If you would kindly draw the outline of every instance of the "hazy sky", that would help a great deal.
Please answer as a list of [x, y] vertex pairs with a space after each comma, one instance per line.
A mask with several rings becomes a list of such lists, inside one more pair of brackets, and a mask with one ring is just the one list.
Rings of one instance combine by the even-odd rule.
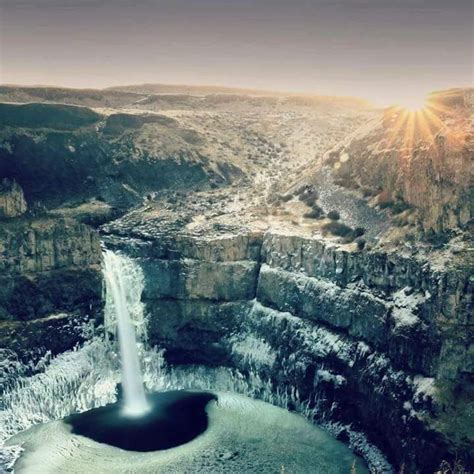
[[473, 84], [473, 9], [471, 0], [145, 0], [0, 0], [1, 54], [0, 82], [5, 83], [60, 85], [74, 87], [95, 87], [146, 82], [227, 85], [366, 97], [387, 103], [436, 89]]

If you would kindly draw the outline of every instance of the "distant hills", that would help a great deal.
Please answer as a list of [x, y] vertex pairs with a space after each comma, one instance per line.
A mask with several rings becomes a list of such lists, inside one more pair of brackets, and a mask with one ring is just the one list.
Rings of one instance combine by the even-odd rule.
[[56, 87], [4, 85], [0, 87], [0, 102], [24, 103], [35, 102], [58, 103], [62, 104], [79, 105], [90, 107], [104, 107], [119, 108], [131, 105], [138, 100], [147, 96], [145, 95], [115, 91], [110, 91], [95, 89], [80, 89]]
[[255, 95], [260, 96], [264, 95], [269, 96], [281, 95], [285, 96], [290, 94], [284, 92], [261, 89], [218, 86], [194, 85], [164, 84], [153, 83], [144, 83], [146, 84], [131, 85], [115, 86], [104, 89], [106, 90], [128, 92], [143, 94], [174, 94], [197, 95], [224, 94], [232, 94]]
[[242, 97], [246, 97], [256, 102], [270, 99], [283, 101], [285, 105], [302, 106], [334, 105], [356, 107], [370, 107], [370, 102], [365, 100], [351, 97], [315, 95], [266, 90], [210, 86], [154, 84], [143, 84], [141, 85], [128, 85], [111, 87], [103, 89], [81, 89], [45, 86], [32, 86], [6, 85], [0, 86], [0, 102], [12, 102], [16, 103], [39, 102], [59, 103], [95, 107], [103, 107], [118, 108], [134, 106], [142, 101], [152, 100], [155, 95], [159, 101], [175, 101], [180, 100], [184, 97], [194, 98], [194, 102], [207, 96], [211, 106], [215, 102], [238, 102]]

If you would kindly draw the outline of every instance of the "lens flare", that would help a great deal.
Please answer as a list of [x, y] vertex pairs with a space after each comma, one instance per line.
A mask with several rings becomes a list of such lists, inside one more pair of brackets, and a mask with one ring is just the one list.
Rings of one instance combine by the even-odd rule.
[[[410, 154], [414, 147], [418, 144], [432, 145], [436, 137], [442, 129], [446, 132], [445, 120], [452, 115], [452, 111], [433, 95], [429, 96], [414, 98], [414, 96], [404, 101], [400, 101], [394, 106], [390, 107], [386, 110], [385, 131], [386, 138], [383, 142], [383, 146], [390, 148], [397, 146], [406, 151]], [[446, 138], [452, 141], [455, 139], [450, 132]]]
[[417, 97], [415, 96], [413, 97], [409, 97], [401, 100], [397, 102], [397, 106], [410, 112], [415, 112], [423, 110], [427, 107], [427, 100], [426, 96], [421, 96]]

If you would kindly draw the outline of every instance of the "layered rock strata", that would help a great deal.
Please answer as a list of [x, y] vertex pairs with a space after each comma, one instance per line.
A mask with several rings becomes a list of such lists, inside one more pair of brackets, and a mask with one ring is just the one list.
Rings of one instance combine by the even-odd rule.
[[25, 200], [23, 190], [15, 181], [4, 178], [0, 183], [0, 219], [6, 219], [20, 216], [26, 212], [27, 208], [27, 204]]
[[1, 327], [0, 346], [13, 350], [21, 357], [28, 358], [32, 351], [39, 355], [49, 350], [55, 353], [70, 349], [81, 340], [80, 327], [84, 322], [94, 318], [100, 318], [102, 306], [102, 278], [100, 270], [101, 254], [99, 237], [91, 228], [72, 219], [52, 219], [45, 217], [15, 219], [2, 223], [0, 230], [0, 323]]
[[431, 421], [437, 414], [436, 394], [438, 384], [448, 381], [467, 390], [472, 384], [472, 322], [470, 318], [472, 283], [463, 269], [429, 265], [425, 259], [393, 253], [351, 251], [344, 247], [321, 239], [273, 232], [207, 238], [179, 234], [148, 241], [108, 236], [108, 244], [122, 249], [139, 259], [144, 270], [146, 283], [143, 298], [149, 308], [149, 341], [166, 347], [168, 360], [174, 363], [226, 364], [244, 371], [251, 369], [272, 380], [276, 387], [294, 387], [303, 399], [318, 406], [319, 418], [350, 425], [367, 433], [395, 465], [426, 472], [436, 468], [443, 459], [455, 457], [456, 446]]

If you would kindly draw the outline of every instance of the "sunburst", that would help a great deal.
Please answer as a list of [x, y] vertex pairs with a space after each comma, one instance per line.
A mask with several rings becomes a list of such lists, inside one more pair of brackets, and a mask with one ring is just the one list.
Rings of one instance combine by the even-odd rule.
[[430, 96], [426, 98], [412, 99], [398, 104], [387, 111], [386, 133], [385, 146], [390, 149], [395, 145], [408, 152], [412, 151], [414, 147], [421, 143], [428, 146], [432, 145], [438, 133], [442, 130], [446, 128], [445, 123], [446, 118], [449, 117], [452, 111], [437, 101], [435, 97]]
[[410, 112], [417, 112], [423, 110], [427, 105], [427, 99], [424, 95], [423, 97], [412, 97], [400, 100], [396, 105], [397, 107], [401, 108]]

